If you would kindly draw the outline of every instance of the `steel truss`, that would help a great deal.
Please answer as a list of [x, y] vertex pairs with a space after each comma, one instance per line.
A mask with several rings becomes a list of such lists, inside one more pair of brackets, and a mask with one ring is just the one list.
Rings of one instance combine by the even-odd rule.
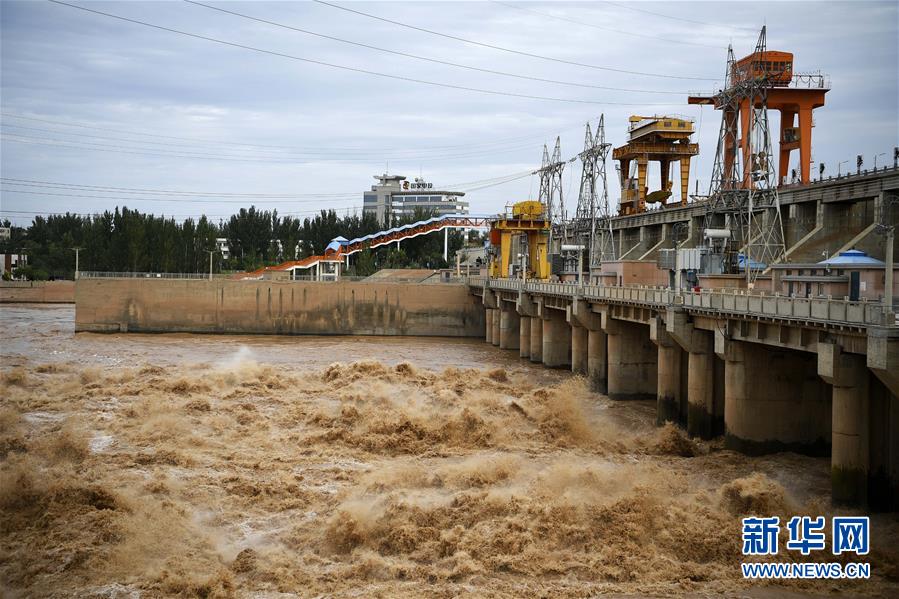
[[[742, 253], [747, 282], [751, 285], [765, 269], [751, 267], [755, 264], [769, 266], [782, 260], [785, 254], [784, 234], [772, 154], [772, 144], [767, 105], [768, 91], [772, 86], [768, 78], [776, 73], [765, 71], [762, 76], [750, 76], [738, 81], [733, 79], [735, 61], [732, 47], [729, 47], [724, 89], [714, 97], [715, 106], [723, 112], [705, 222], [705, 229], [726, 228], [731, 232], [724, 264], [726, 272], [737, 272], [741, 266], [737, 256]], [[766, 28], [762, 27], [753, 55], [760, 56], [766, 49]], [[741, 118], [745, 124], [741, 136], [739, 130]]]
[[574, 236], [578, 243], [589, 248], [588, 267], [598, 266], [602, 261], [614, 259], [614, 246], [612, 236], [606, 170], [607, 157], [613, 145], [605, 141], [604, 115], [601, 115], [594, 136], [588, 122], [586, 128], [584, 150], [576, 156], [583, 164], [575, 221], [573, 225]]
[[549, 220], [554, 223], [563, 223], [566, 219], [562, 187], [562, 173], [566, 163], [561, 159], [560, 138], [557, 137], [553, 153], [551, 157], [545, 144], [544, 145], [542, 164], [540, 169], [536, 171], [540, 178], [539, 201], [544, 204]]

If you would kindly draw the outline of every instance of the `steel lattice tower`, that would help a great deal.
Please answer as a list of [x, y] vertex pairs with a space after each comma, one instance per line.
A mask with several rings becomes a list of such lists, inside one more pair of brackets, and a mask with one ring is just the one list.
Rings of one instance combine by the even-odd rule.
[[590, 223], [596, 218], [596, 154], [594, 150], [594, 139], [589, 122], [586, 125], [584, 149], [578, 156], [582, 163], [582, 174], [580, 183], [579, 194], [575, 217], [578, 237], [582, 237], [585, 230], [593, 229]]
[[562, 189], [562, 172], [566, 163], [561, 159], [560, 138], [557, 137], [553, 153], [550, 158], [547, 146], [544, 144], [543, 158], [541, 168], [536, 172], [540, 177], [539, 201], [546, 207], [548, 218], [551, 222], [558, 223], [564, 222], [566, 218]]
[[589, 266], [594, 266], [604, 260], [614, 259], [613, 245], [611, 239], [611, 228], [606, 171], [606, 162], [612, 144], [605, 142], [604, 115], [601, 115], [594, 136], [588, 122], [586, 128], [584, 150], [578, 155], [583, 165], [576, 216], [575, 232], [580, 242], [590, 247]]
[[[739, 270], [738, 253], [742, 251], [747, 283], [753, 283], [761, 271], [750, 266], [754, 263], [762, 263], [769, 266], [783, 259], [785, 252], [784, 235], [775, 175], [767, 104], [768, 90], [772, 87], [768, 77], [776, 74], [768, 71], [763, 58], [766, 50], [766, 28], [762, 27], [753, 55], [758, 58], [753, 64], [753, 75], [758, 74], [759, 65], [764, 69], [759, 76], [735, 78], [735, 62], [732, 47], [728, 48], [727, 70], [724, 89], [714, 97], [714, 103], [723, 113], [710, 191], [709, 205], [705, 219], [705, 229], [726, 227], [731, 233], [725, 268], [730, 271]], [[745, 124], [741, 137], [738, 133], [738, 126], [742, 119]]]

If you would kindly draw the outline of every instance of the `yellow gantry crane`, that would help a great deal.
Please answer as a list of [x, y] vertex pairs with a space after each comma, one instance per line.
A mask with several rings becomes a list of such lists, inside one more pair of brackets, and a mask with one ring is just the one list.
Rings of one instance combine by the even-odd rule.
[[510, 212], [490, 222], [490, 245], [489, 276], [500, 278], [548, 279], [550, 275], [550, 267], [548, 257], [548, 246], [551, 224], [547, 217], [545, 206], [540, 201], [529, 200], [514, 204]]
[[[680, 177], [680, 205], [687, 205], [690, 159], [699, 152], [698, 144], [689, 142], [694, 129], [693, 120], [685, 117], [667, 116], [644, 116], [634, 115], [629, 118], [628, 143], [613, 150], [613, 159], [620, 162], [622, 193], [620, 204], [620, 214], [624, 215], [641, 213], [646, 210], [646, 203], [660, 203], [665, 207], [672, 195], [672, 183], [669, 179], [670, 165], [675, 162], [679, 163]], [[649, 162], [660, 162], [661, 186], [659, 190], [650, 192], [648, 187], [647, 172]], [[630, 174], [631, 163], [636, 163], [636, 177]]]

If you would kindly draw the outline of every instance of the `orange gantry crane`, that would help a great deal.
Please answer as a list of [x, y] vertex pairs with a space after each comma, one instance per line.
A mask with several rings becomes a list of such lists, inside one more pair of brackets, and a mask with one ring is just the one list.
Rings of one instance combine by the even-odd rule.
[[[778, 183], [783, 184], [788, 177], [791, 151], [798, 149], [800, 154], [798, 180], [802, 183], [810, 183], [813, 111], [825, 105], [825, 94], [830, 90], [827, 77], [819, 73], [809, 74], [794, 74], [793, 54], [788, 52], [765, 50], [755, 52], [741, 59], [729, 62], [727, 88], [713, 95], [690, 96], [687, 103], [697, 105], [711, 105], [724, 112], [724, 121], [733, 124], [734, 135], [724, 140], [727, 147], [724, 148], [725, 172], [732, 166], [735, 145], [739, 146], [743, 165], [742, 188], [752, 187], [751, 172], [752, 159], [749, 137], [751, 112], [766, 105], [768, 109], [778, 110], [781, 116], [779, 148]], [[750, 94], [740, 93], [742, 87], [762, 91]], [[739, 122], [739, 140], [735, 137]], [[752, 86], [756, 82], [762, 82], [761, 86]]]

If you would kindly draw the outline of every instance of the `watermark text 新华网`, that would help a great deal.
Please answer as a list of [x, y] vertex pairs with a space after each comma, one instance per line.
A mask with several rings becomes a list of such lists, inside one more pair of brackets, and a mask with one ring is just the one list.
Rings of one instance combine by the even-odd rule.
[[[822, 561], [789, 563], [777, 562], [742, 562], [741, 568], [744, 578], [763, 579], [866, 579], [870, 577], [870, 564], [862, 562], [843, 563]], [[866, 555], [870, 552], [870, 518], [866, 517], [832, 517], [830, 554], [836, 556], [845, 554]], [[743, 519], [742, 540], [742, 553], [746, 556], [773, 556], [779, 553], [780, 519], [776, 517], [748, 517]], [[784, 546], [786, 550], [800, 552], [804, 557], [827, 550], [825, 517], [793, 516], [786, 525], [788, 539]]]

